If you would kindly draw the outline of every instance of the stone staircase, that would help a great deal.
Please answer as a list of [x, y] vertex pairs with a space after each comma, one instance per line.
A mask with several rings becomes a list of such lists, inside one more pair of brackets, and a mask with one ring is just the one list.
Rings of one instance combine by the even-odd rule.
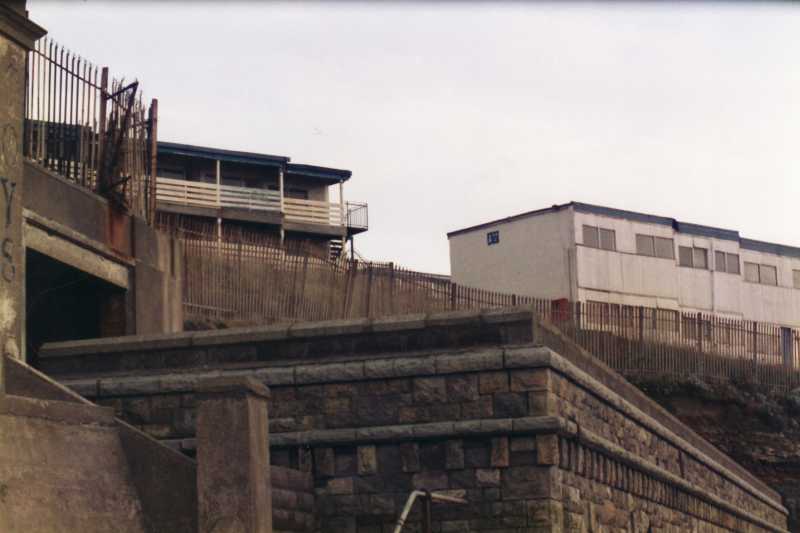
[[145, 533], [145, 522], [142, 505], [131, 479], [130, 470], [111, 412], [104, 408], [67, 402], [34, 400], [27, 398], [8, 396], [0, 400], [0, 501], [0, 531], [11, 533], [31, 533], [60, 531]]
[[0, 530], [4, 533], [41, 533], [64, 532], [99, 533], [162, 533], [197, 530], [194, 462], [114, 418], [113, 410], [91, 404], [35, 371], [14, 361], [7, 360], [7, 394], [0, 397]]

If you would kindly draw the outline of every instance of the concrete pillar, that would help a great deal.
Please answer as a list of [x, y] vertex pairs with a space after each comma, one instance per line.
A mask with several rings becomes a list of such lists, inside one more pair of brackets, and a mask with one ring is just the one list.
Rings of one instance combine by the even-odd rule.
[[272, 533], [272, 510], [267, 403], [269, 392], [267, 387], [251, 378], [238, 377], [213, 379], [202, 382], [197, 389], [198, 410], [197, 415], [197, 477], [199, 524], [199, 533]]
[[0, 4], [0, 170], [0, 352], [0, 395], [4, 389], [3, 355], [24, 360], [24, 296], [25, 276], [22, 231], [23, 123], [24, 119], [26, 64], [26, 52], [32, 48], [34, 41], [45, 34], [44, 30], [27, 19], [24, 0]]

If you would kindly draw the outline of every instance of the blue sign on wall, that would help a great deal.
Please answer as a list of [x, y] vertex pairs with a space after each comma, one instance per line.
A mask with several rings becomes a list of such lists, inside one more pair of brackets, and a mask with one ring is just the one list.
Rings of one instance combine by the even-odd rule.
[[499, 235], [499, 231], [493, 231], [487, 233], [487, 245], [492, 245], [497, 244], [500, 242]]

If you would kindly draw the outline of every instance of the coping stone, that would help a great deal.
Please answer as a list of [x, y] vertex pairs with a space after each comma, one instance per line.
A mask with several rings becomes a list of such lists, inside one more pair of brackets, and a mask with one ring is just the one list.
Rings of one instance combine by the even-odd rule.
[[504, 350], [504, 363], [506, 368], [525, 368], [554, 367], [556, 359], [554, 356], [555, 352], [549, 348], [541, 346], [525, 345], [521, 346], [506, 346]]
[[364, 318], [356, 319], [336, 320], [317, 322], [300, 322], [292, 324], [289, 328], [288, 332], [289, 338], [309, 338], [330, 336], [362, 334], [370, 332], [371, 326], [371, 320]]
[[198, 381], [196, 389], [196, 394], [204, 396], [221, 396], [230, 395], [251, 394], [266, 399], [270, 399], [270, 392], [267, 386], [260, 382], [250, 377], [236, 376], [225, 376], [221, 377], [209, 378]]
[[426, 325], [426, 314], [420, 313], [418, 314], [413, 314], [376, 318], [372, 320], [372, 330], [377, 333], [409, 330], [416, 329], [424, 329]]
[[194, 332], [193, 339], [193, 346], [199, 347], [225, 345], [232, 344], [246, 344], [280, 340], [288, 338], [288, 326], [284, 324], [282, 325], [274, 325], [216, 330], [200, 331]]
[[481, 318], [484, 323], [489, 324], [504, 323], [520, 321], [531, 321], [533, 318], [533, 312], [531, 306], [517, 306], [515, 307], [498, 308], [483, 310], [481, 313]]
[[499, 369], [503, 369], [503, 350], [499, 348], [479, 350], [472, 350], [468, 352], [455, 354], [439, 355], [435, 357], [436, 373], [442, 374], [481, 371]]
[[41, 419], [68, 425], [94, 425], [112, 427], [116, 425], [113, 408], [81, 403], [52, 400], [42, 400], [5, 394], [0, 399], [0, 415]]
[[327, 363], [311, 365], [302, 365], [295, 367], [295, 384], [306, 384], [319, 382], [342, 381], [352, 381], [364, 378], [364, 363], [360, 361], [355, 362], [333, 363]]
[[427, 314], [426, 327], [456, 326], [465, 325], [475, 325], [477, 326], [481, 324], [481, 310], [466, 310], [462, 311], [451, 311]]

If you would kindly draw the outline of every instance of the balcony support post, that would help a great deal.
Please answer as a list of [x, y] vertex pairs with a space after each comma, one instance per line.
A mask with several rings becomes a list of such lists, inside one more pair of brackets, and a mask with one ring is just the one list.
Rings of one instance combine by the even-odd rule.
[[[344, 180], [339, 180], [339, 194], [340, 214], [340, 218], [342, 229], [342, 252], [346, 258], [347, 254], [346, 246], [348, 242], [347, 214], [345, 201], [344, 198], [343, 188]], [[352, 250], [352, 240], [350, 243]]]
[[221, 160], [216, 160], [216, 197], [217, 207], [221, 209], [221, 191], [220, 187], [221, 183]]

